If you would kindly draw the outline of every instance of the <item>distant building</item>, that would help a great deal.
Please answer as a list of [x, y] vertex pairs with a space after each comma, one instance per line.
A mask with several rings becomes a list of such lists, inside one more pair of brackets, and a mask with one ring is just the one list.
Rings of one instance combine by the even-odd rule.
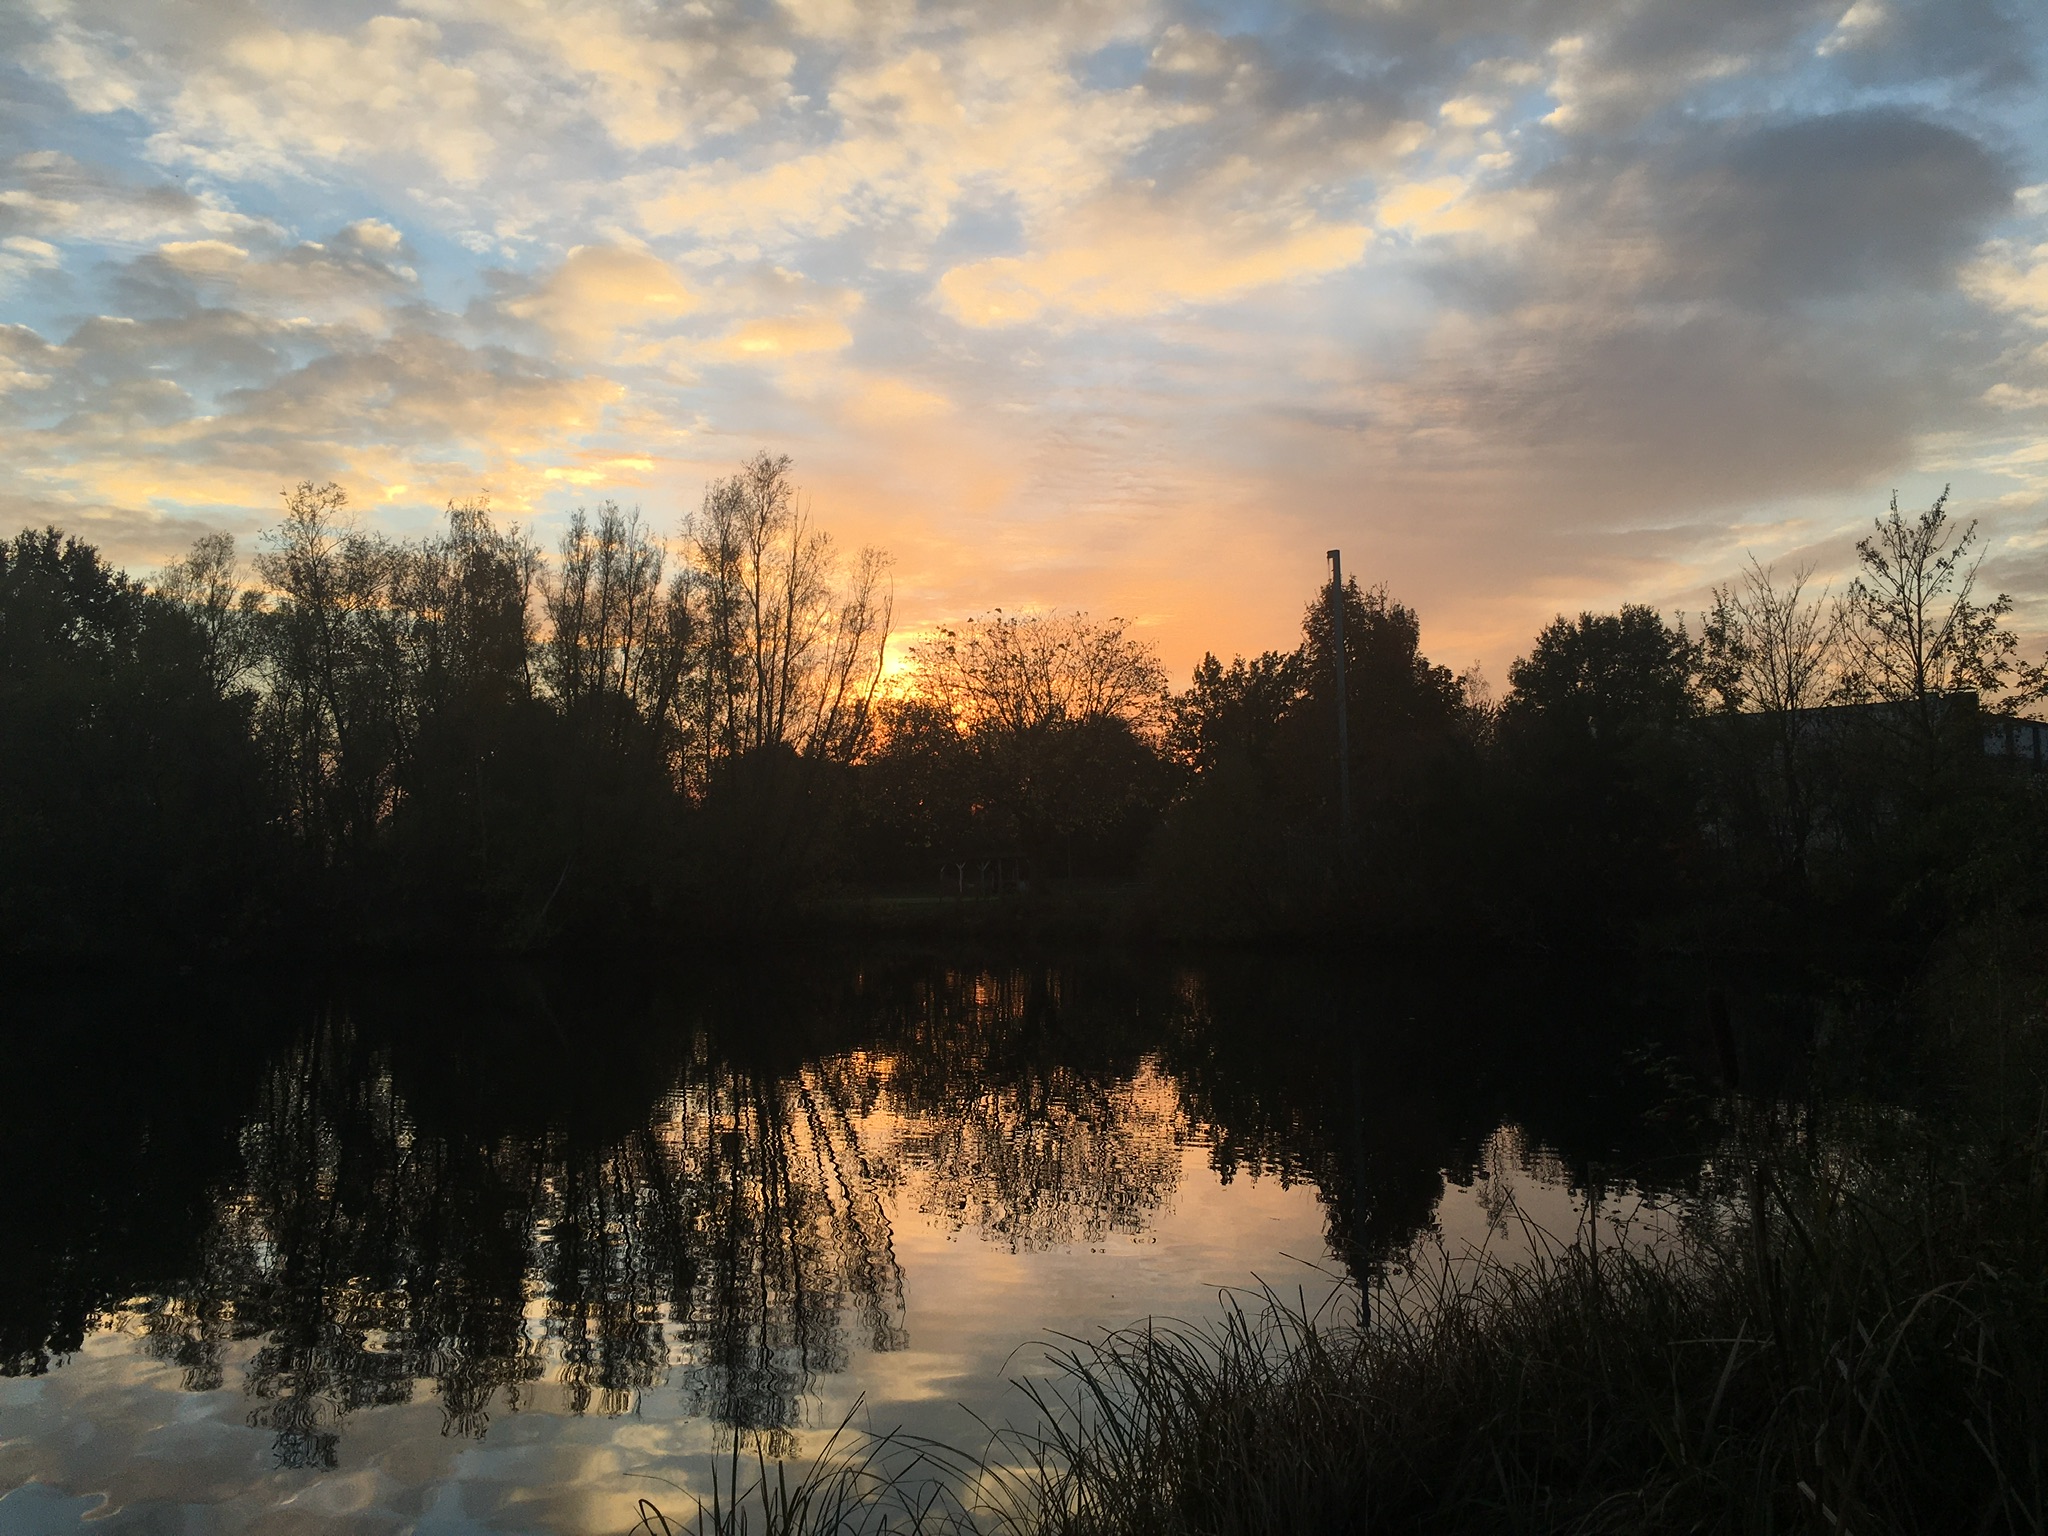
[[2025, 765], [2038, 772], [2048, 765], [2048, 721], [1987, 715], [1981, 718], [1983, 747], [1986, 756]]
[[[1959, 691], [1927, 699], [1924, 704], [1907, 701], [1876, 701], [1811, 707], [1794, 712], [1789, 733], [1799, 748], [1830, 747], [1857, 755], [1884, 750], [1885, 742], [1924, 738], [1930, 729], [1953, 750], [1967, 751], [1971, 742], [1979, 743], [1985, 757], [2004, 767], [2036, 772], [2048, 769], [2048, 721], [1986, 712], [1975, 691]], [[1712, 716], [1714, 730], [1771, 728], [1772, 715]]]

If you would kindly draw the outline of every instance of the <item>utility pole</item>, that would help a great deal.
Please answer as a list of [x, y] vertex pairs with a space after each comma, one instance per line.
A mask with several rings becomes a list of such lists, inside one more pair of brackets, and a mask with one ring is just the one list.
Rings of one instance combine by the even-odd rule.
[[1327, 552], [1330, 568], [1329, 609], [1330, 613], [1336, 699], [1341, 834], [1347, 850], [1352, 836], [1352, 816], [1348, 730], [1348, 692], [1346, 684], [1346, 659], [1343, 620], [1343, 594], [1340, 550], [1332, 549]]

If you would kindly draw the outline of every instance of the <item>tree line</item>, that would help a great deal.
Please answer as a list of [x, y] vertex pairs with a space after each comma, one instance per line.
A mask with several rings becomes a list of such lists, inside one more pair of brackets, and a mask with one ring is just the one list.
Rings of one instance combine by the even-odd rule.
[[1985, 755], [1985, 722], [2042, 696], [2043, 670], [2020, 660], [2007, 597], [1977, 593], [1978, 534], [1946, 505], [1878, 518], [1840, 594], [1751, 562], [1692, 626], [1642, 605], [1554, 620], [1509, 670], [1506, 696], [1428, 659], [1414, 609], [1353, 579], [1340, 593], [1353, 822], [1339, 820], [1335, 633], [1328, 590], [1309, 595], [1295, 648], [1201, 663], [1181, 690], [1127, 623], [1070, 612], [985, 613], [921, 637], [890, 676], [891, 588], [880, 551], [841, 552], [801, 498], [787, 458], [761, 453], [713, 484], [673, 541], [613, 502], [575, 513], [552, 553], [478, 501], [454, 504], [435, 534], [398, 541], [360, 527], [336, 485], [298, 484], [246, 567], [230, 537], [213, 533], [147, 581], [113, 570], [91, 546], [48, 528], [0, 541], [0, 929], [11, 952], [45, 956], [243, 946], [518, 949], [593, 941], [640, 944], [778, 928], [819, 894], [963, 895], [996, 887], [1040, 907], [1108, 888], [1121, 922], [1184, 936], [1734, 944], [1934, 932], [1961, 912], [2034, 903], [2040, 888], [2041, 782]]

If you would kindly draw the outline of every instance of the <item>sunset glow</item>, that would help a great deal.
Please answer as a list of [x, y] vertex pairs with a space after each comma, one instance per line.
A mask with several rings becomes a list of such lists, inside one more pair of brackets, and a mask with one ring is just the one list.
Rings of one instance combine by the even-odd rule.
[[672, 532], [712, 478], [760, 447], [789, 455], [821, 526], [892, 553], [899, 631], [1000, 607], [1056, 606], [1131, 617], [1181, 680], [1200, 653], [1291, 645], [1325, 548], [1418, 608], [1432, 657], [1500, 674], [1551, 613], [1636, 599], [1694, 612], [1749, 551], [1838, 571], [1894, 485], [1917, 507], [1948, 483], [1989, 534], [1985, 585], [2014, 593], [2032, 653], [2048, 623], [2048, 128], [2039, 9], [1987, 0], [1667, 1], [1289, 6], [555, 3], [148, 6], [41, 0], [12, 13], [0, 165], [0, 516], [74, 531], [140, 571], [213, 529], [253, 542], [290, 481], [337, 479], [368, 523], [407, 534], [479, 490], [552, 543], [572, 506], [615, 497]]

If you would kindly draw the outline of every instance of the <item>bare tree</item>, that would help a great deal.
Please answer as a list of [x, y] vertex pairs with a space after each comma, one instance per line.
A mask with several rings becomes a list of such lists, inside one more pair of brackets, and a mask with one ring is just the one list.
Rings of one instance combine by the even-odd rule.
[[254, 657], [254, 613], [260, 606], [260, 594], [244, 590], [233, 535], [218, 532], [205, 534], [196, 539], [184, 559], [168, 563], [156, 576], [151, 586], [157, 595], [183, 609], [193, 620], [205, 644], [207, 664], [216, 686], [225, 692], [236, 687], [245, 679]]
[[609, 716], [615, 735], [634, 714], [663, 733], [675, 725], [691, 650], [690, 577], [682, 572], [663, 583], [666, 552], [637, 513], [608, 502], [600, 506], [595, 523], [578, 508], [560, 544], [560, 570], [542, 575], [543, 606], [548, 622], [543, 671], [554, 696], [570, 709], [617, 701]]
[[1805, 595], [1812, 567], [1796, 566], [1786, 586], [1779, 586], [1773, 568], [1760, 565], [1753, 556], [1739, 580], [1713, 589], [1713, 603], [1705, 621], [1700, 655], [1702, 682], [1725, 712], [1753, 715], [1767, 741], [1771, 769], [1760, 776], [1766, 815], [1790, 865], [1802, 867], [1813, 826], [1813, 792], [1807, 760], [1816, 738], [1808, 711], [1825, 702], [1836, 685], [1839, 628], [1830, 613], [1825, 588], [1816, 598]]
[[1725, 710], [1790, 715], [1824, 702], [1832, 683], [1838, 636], [1828, 608], [1826, 590], [1809, 599], [1805, 590], [1813, 569], [1806, 564], [1795, 568], [1785, 586], [1779, 587], [1774, 568], [1762, 566], [1752, 557], [1738, 580], [1715, 588], [1703, 635], [1702, 679]]
[[404, 754], [406, 727], [398, 658], [399, 626], [391, 597], [398, 550], [387, 541], [355, 529], [346, 512], [347, 496], [339, 485], [304, 482], [285, 492], [285, 518], [267, 537], [255, 568], [275, 599], [262, 624], [261, 664], [264, 682], [259, 717], [285, 784], [294, 819], [314, 846], [328, 848], [366, 838], [389, 809], [395, 790], [394, 766]]
[[690, 529], [702, 667], [697, 705], [706, 765], [715, 757], [740, 759], [771, 747], [788, 747], [803, 756], [844, 760], [857, 754], [866, 740], [891, 622], [886, 557], [874, 549], [862, 549], [842, 583], [841, 566], [830, 536], [814, 528], [789, 475], [790, 459], [763, 452], [748, 460], [736, 475], [711, 483]]
[[1094, 621], [1082, 612], [1006, 615], [1000, 611], [970, 620], [910, 649], [916, 689], [949, 708], [962, 731], [1019, 735], [1040, 727], [1113, 717], [1147, 734], [1159, 726], [1166, 706], [1167, 678], [1150, 646], [1127, 635], [1125, 620]]
[[1100, 834], [1129, 812], [1147, 792], [1148, 769], [1156, 769], [1167, 708], [1167, 678], [1150, 646], [1128, 636], [1124, 620], [1092, 621], [1083, 613], [1006, 615], [1000, 612], [972, 620], [911, 648], [911, 702], [920, 706], [901, 715], [930, 744], [928, 728], [934, 715], [960, 744], [960, 758], [949, 769], [971, 783], [977, 836], [990, 836], [1041, 857], [1063, 849], [1071, 874], [1075, 839]]
[[838, 761], [851, 761], [867, 747], [872, 730], [874, 705], [882, 678], [894, 599], [886, 578], [888, 556], [874, 547], [864, 547], [858, 554], [829, 626], [823, 670], [815, 687], [809, 690], [811, 700], [805, 734], [805, 752]]
[[1874, 533], [1857, 543], [1861, 572], [1851, 583], [1840, 608], [1840, 629], [1847, 657], [1842, 680], [1844, 697], [1884, 700], [1909, 707], [1908, 716], [1929, 740], [1939, 728], [1944, 699], [1962, 692], [1997, 693], [2013, 673], [2017, 638], [2002, 622], [2012, 610], [2012, 600], [2004, 593], [1984, 604], [1972, 596], [1982, 557], [1975, 520], [1956, 528], [1949, 520], [1947, 487], [1931, 506], [1910, 520], [1902, 516], [1894, 493], [1888, 516], [1877, 520]]
[[535, 634], [534, 601], [542, 567], [540, 550], [517, 524], [502, 530], [494, 525], [484, 499], [448, 503], [445, 531], [399, 549], [390, 599], [399, 619], [399, 643], [410, 710], [415, 715], [445, 707], [458, 692], [481, 704], [497, 705], [531, 694]]

